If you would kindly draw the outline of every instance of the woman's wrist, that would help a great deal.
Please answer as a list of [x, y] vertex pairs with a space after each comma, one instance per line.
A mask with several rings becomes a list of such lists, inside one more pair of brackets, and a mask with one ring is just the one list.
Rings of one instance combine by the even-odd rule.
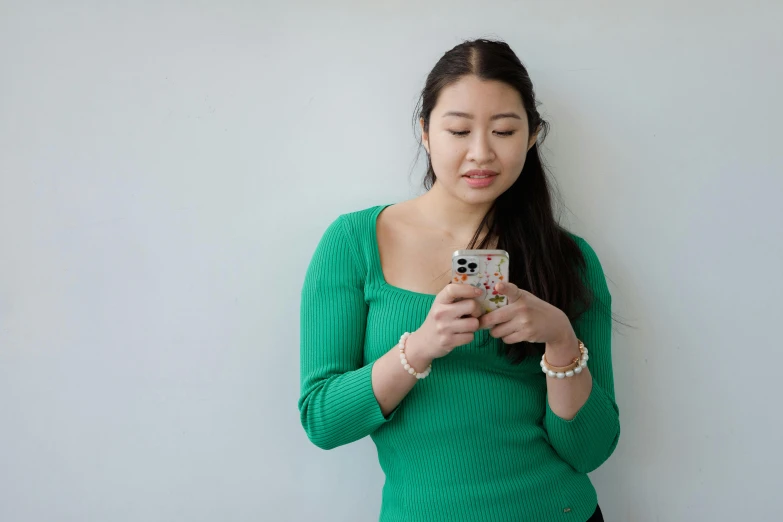
[[555, 341], [546, 343], [546, 359], [552, 366], [566, 366], [574, 361], [574, 357], [580, 357], [579, 340], [571, 327], [563, 338]]
[[426, 370], [434, 359], [424, 353], [424, 348], [420, 343], [420, 335], [417, 330], [416, 332], [411, 333], [406, 342], [405, 353], [407, 361], [417, 372], [422, 372]]

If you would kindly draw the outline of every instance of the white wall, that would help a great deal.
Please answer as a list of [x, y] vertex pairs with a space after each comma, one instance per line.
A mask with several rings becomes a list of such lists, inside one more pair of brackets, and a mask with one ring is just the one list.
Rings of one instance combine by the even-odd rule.
[[778, 516], [781, 484], [780, 356], [783, 283], [783, 188], [781, 71], [783, 4], [774, 1], [542, 2], [332, 2], [330, 7], [304, 2], [50, 2], [0, 1], [0, 521], [25, 521], [364, 521], [377, 519], [383, 478], [369, 439], [326, 453], [309, 444], [298, 421], [298, 298], [305, 267], [321, 233], [336, 214], [409, 197], [418, 189], [421, 169], [411, 170], [415, 147], [411, 126], [412, 107], [427, 73], [442, 53], [465, 37], [496, 36], [506, 39], [528, 66], [553, 129], [546, 153], [571, 213], [567, 222], [593, 244], [603, 261], [620, 315], [635, 328], [619, 328], [613, 352], [623, 433], [617, 453], [594, 477], [608, 521], [772, 520]]

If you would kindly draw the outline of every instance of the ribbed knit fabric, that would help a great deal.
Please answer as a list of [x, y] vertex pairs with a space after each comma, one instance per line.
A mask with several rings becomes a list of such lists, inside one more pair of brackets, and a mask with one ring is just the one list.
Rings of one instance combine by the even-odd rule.
[[377, 243], [376, 220], [385, 205], [340, 216], [323, 235], [306, 274], [301, 303], [301, 393], [299, 408], [302, 424], [312, 443], [327, 450], [371, 435], [377, 447], [380, 464], [386, 476], [380, 516], [381, 522], [491, 522], [495, 521], [586, 522], [597, 506], [596, 492], [586, 474], [601, 465], [614, 451], [620, 432], [618, 410], [614, 398], [610, 344], [611, 339], [610, 296], [600, 263], [586, 241], [574, 235], [587, 260], [585, 278], [597, 302], [572, 326], [590, 351], [589, 367], [594, 381], [589, 399], [570, 422], [555, 415], [548, 406], [546, 380], [536, 357], [514, 366], [499, 353], [497, 341], [485, 331], [478, 332], [473, 343], [456, 348], [451, 354], [433, 362], [431, 376], [418, 382], [392, 414], [384, 418], [373, 392], [371, 378], [372, 363], [394, 347], [403, 331], [413, 332], [422, 325], [435, 297], [390, 286], [383, 277]]

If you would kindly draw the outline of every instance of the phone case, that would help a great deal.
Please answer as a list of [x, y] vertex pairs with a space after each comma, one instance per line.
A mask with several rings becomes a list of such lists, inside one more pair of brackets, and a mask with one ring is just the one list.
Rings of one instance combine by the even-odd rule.
[[468, 284], [482, 290], [482, 295], [476, 298], [486, 314], [503, 306], [508, 303], [507, 297], [496, 292], [495, 285], [503, 281], [508, 281], [509, 269], [509, 254], [503, 250], [459, 250], [453, 253], [452, 262], [452, 282], [458, 284]]

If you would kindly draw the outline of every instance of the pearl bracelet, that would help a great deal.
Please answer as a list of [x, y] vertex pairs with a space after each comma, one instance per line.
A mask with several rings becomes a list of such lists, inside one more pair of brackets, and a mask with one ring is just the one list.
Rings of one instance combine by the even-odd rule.
[[430, 364], [426, 370], [420, 373], [415, 370], [408, 362], [405, 353], [405, 348], [407, 340], [410, 335], [409, 331], [402, 334], [398, 345], [400, 352], [400, 357], [401, 363], [406, 371], [420, 380], [425, 378], [431, 373], [432, 365]]
[[588, 351], [583, 342], [580, 339], [579, 344], [580, 356], [575, 358], [571, 364], [567, 366], [561, 367], [551, 366], [546, 360], [546, 354], [543, 355], [540, 364], [542, 371], [550, 377], [561, 379], [579, 374], [586, 368], [589, 358]]

